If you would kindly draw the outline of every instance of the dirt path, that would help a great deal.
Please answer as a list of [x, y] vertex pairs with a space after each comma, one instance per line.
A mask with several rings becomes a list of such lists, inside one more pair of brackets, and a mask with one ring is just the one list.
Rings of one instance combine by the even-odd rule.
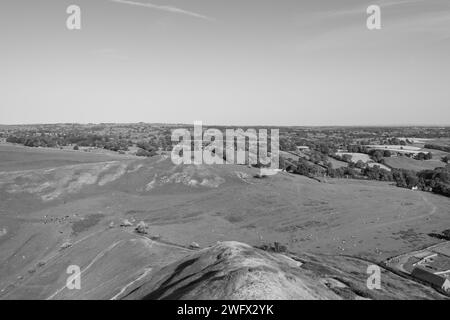
[[[154, 244], [171, 248], [182, 249], [188, 251], [197, 251], [180, 245], [169, 243], [151, 239], [145, 236], [139, 235], [131, 231], [125, 231], [132, 235], [137, 239], [139, 238], [150, 244], [150, 248]], [[87, 271], [90, 267], [107, 253], [116, 247], [116, 246], [125, 241], [134, 240], [132, 239], [125, 240], [123, 239], [112, 244], [105, 249], [98, 253], [80, 273], [80, 276]], [[121, 296], [129, 287], [146, 276], [150, 273], [152, 269], [151, 267], [146, 267], [148, 268], [144, 268], [144, 272], [137, 278], [121, 288], [120, 292], [113, 296], [110, 300], [114, 300]], [[63, 291], [66, 287], [66, 284], [49, 296], [46, 300], [51, 300]], [[81, 242], [99, 232], [95, 232], [75, 242], [74, 242], [72, 246]]]
[[137, 282], [146, 277], [153, 269], [154, 268], [148, 267], [146, 268], [144, 268], [144, 272], [137, 278], [129, 283], [123, 287], [121, 289], [117, 294], [113, 296], [110, 300], [117, 300], [121, 295], [125, 293], [127, 289]]
[[[91, 261], [80, 273], [81, 278], [82, 274], [86, 272], [90, 267], [107, 253], [113, 249], [119, 244], [125, 241], [126, 240], [119, 240], [97, 254]], [[46, 300], [50, 300], [52, 299], [65, 289], [67, 285], [65, 284], [64, 286], [59, 289], [47, 298]]]

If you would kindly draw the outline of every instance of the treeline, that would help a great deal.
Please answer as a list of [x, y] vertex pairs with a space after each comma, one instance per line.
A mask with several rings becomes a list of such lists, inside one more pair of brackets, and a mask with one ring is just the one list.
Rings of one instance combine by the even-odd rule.
[[450, 146], [446, 146], [431, 144], [426, 144], [425, 143], [424, 148], [438, 150], [446, 152], [450, 152]]
[[281, 151], [296, 151], [298, 146], [306, 146], [310, 148], [310, 150], [314, 150], [324, 154], [331, 154], [337, 151], [336, 145], [342, 142], [342, 139], [330, 138], [326, 140], [314, 140], [314, 141], [295, 135], [283, 135], [285, 136], [280, 136], [279, 141], [279, 146]]
[[6, 140], [7, 142], [19, 144], [30, 147], [48, 147], [52, 148], [73, 145], [80, 147], [91, 147], [102, 148], [114, 151], [128, 151], [129, 146], [133, 145], [131, 141], [123, 139], [113, 139], [107, 136], [103, 136], [94, 134], [71, 134], [62, 136], [54, 135], [37, 134], [39, 135], [9, 135]]
[[347, 167], [333, 168], [332, 164], [328, 162], [324, 165], [318, 165], [304, 159], [300, 159], [297, 161], [280, 161], [281, 168], [289, 172], [310, 177], [321, 177], [326, 176], [334, 178], [366, 179], [380, 181], [390, 181], [395, 182], [396, 186], [404, 188], [415, 189], [425, 191], [429, 191], [449, 197], [450, 197], [450, 165], [432, 170], [424, 170], [419, 172], [403, 169], [393, 169], [389, 171], [377, 165], [360, 167], [356, 163]]
[[30, 147], [57, 147], [58, 145], [57, 141], [52, 137], [40, 136], [39, 137], [35, 136], [15, 136], [11, 135], [6, 138], [6, 142], [19, 144]]
[[417, 175], [419, 179], [419, 185], [420, 189], [431, 188], [434, 193], [440, 194], [445, 196], [450, 197], [450, 165], [447, 164], [445, 167], [440, 167], [433, 170], [424, 170], [418, 173]]
[[[53, 148], [73, 145], [79, 147], [89, 147], [102, 148], [114, 151], [128, 151], [130, 147], [134, 145], [133, 141], [122, 135], [112, 135], [92, 133], [84, 133], [74, 129], [72, 132], [49, 134], [37, 132], [18, 132], [8, 135], [6, 139], [7, 142], [19, 144], [30, 147], [48, 147]], [[148, 136], [147, 141], [138, 142], [138, 147], [145, 151], [152, 153], [152, 151], [160, 149], [170, 151], [172, 147], [170, 131], [165, 131], [161, 134]]]
[[141, 141], [136, 144], [139, 149], [136, 154], [138, 156], [152, 157], [153, 156], [157, 154], [156, 152], [158, 149], [158, 147], [153, 145], [148, 142], [144, 141]]
[[280, 165], [282, 169], [284, 169], [289, 172], [310, 177], [316, 177], [323, 176], [327, 173], [327, 169], [317, 164], [312, 163], [304, 159], [300, 159], [297, 161], [280, 161]]

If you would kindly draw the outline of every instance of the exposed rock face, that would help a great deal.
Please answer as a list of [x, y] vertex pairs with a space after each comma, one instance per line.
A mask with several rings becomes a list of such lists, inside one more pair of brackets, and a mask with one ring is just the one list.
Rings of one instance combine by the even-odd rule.
[[71, 247], [72, 245], [72, 243], [68, 242], [64, 242], [61, 246], [60, 248], [62, 249], [66, 249]]
[[238, 242], [222, 242], [211, 248], [203, 250], [176, 263], [162, 269], [153, 276], [151, 281], [127, 297], [133, 299], [139, 298], [148, 299], [338, 299], [339, 297], [322, 285], [318, 285], [311, 279], [302, 277], [299, 267], [301, 263], [285, 256], [266, 252]]
[[135, 229], [137, 233], [143, 234], [147, 234], [148, 232], [148, 226], [144, 221], [140, 221], [142, 222], [139, 222]]
[[197, 242], [193, 242], [188, 246], [192, 249], [199, 249], [200, 247], [200, 246]]
[[121, 222], [120, 226], [124, 227], [128, 227], [133, 225], [132, 222], [131, 222], [127, 219], [123, 219]]
[[[347, 271], [336, 270], [333, 262], [325, 261], [323, 265], [317, 263], [314, 257], [304, 263], [285, 255], [264, 251], [239, 242], [222, 242], [213, 247], [201, 250], [152, 274], [149, 280], [122, 297], [128, 299], [236, 299], [240, 300], [251, 299], [369, 299], [442, 298], [440, 295], [421, 285], [394, 275], [384, 270], [384, 288], [375, 291], [367, 289], [365, 286], [367, 275], [363, 266], [360, 280], [347, 272], [356, 266], [362, 267], [361, 262], [336, 261], [337, 264], [347, 263]], [[408, 297], [400, 290], [407, 290]]]

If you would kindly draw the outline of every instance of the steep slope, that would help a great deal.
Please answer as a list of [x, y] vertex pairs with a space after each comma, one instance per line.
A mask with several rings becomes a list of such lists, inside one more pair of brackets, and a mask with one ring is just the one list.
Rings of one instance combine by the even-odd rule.
[[[304, 256], [301, 260], [297, 258], [261, 250], [239, 242], [221, 242], [214, 246], [195, 253], [157, 271], [150, 276], [148, 281], [133, 289], [122, 298], [127, 299], [272, 299], [405, 299], [409, 298], [432, 299], [444, 298], [432, 290], [414, 282], [404, 279], [384, 270], [382, 274], [382, 288], [378, 290], [369, 290], [366, 285], [368, 263], [355, 260], [347, 260], [343, 257], [334, 257], [336, 261], [330, 261], [325, 257]], [[334, 262], [338, 262], [340, 268], [335, 267]]]

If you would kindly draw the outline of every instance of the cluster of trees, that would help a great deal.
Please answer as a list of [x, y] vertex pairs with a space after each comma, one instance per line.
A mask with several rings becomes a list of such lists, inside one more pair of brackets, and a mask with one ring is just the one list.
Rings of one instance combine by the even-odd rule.
[[295, 151], [297, 148], [297, 146], [306, 146], [310, 148], [310, 150], [314, 150], [325, 155], [329, 155], [337, 151], [336, 146], [341, 142], [340, 139], [327, 138], [326, 140], [312, 140], [304, 138], [304, 135], [297, 133], [285, 133], [282, 135], [280, 135], [279, 142], [280, 150], [285, 151]]
[[322, 167], [316, 164], [312, 164], [303, 159], [299, 159], [299, 160], [295, 169], [294, 168], [294, 173], [311, 177], [323, 176], [325, 174], [326, 170]]
[[408, 143], [412, 143], [411, 141], [407, 139], [405, 142], [405, 140], [401, 140], [395, 137], [393, 138], [388, 138], [386, 142], [386, 144], [393, 145], [400, 145], [404, 146]]
[[139, 149], [136, 154], [138, 156], [142, 156], [149, 157], [153, 156], [157, 154], [156, 152], [158, 149], [158, 147], [151, 144], [151, 143], [145, 141], [141, 141], [137, 143], [137, 146]]
[[57, 142], [54, 138], [46, 136], [26, 136], [28, 135], [21, 136], [17, 136], [11, 135], [6, 138], [6, 142], [19, 144], [30, 147], [55, 147], [57, 146]]
[[125, 140], [116, 140], [114, 141], [110, 141], [106, 143], [103, 147], [105, 149], [118, 152], [119, 151], [127, 151], [129, 150], [130, 142]]
[[139, 148], [149, 152], [156, 152], [158, 149], [158, 147], [148, 142], [144, 141], [141, 141], [137, 142], [136, 146]]
[[328, 161], [328, 155], [327, 153], [323, 153], [315, 150], [311, 150], [309, 154], [310, 161], [316, 164], [324, 163]]
[[450, 229], [448, 229], [443, 231], [439, 234], [440, 233], [431, 233], [427, 235], [440, 239], [450, 241]]
[[149, 141], [148, 143], [153, 146], [157, 148], [156, 149], [160, 148], [161, 150], [170, 151], [172, 150], [171, 132], [170, 130], [166, 130], [161, 133], [157, 135], [154, 135], [150, 136]]
[[156, 155], [156, 153], [154, 150], [153, 152], [142, 149], [139, 149], [136, 153], [137, 156], [147, 157], [151, 157], [155, 155]]
[[392, 181], [393, 179], [393, 174], [392, 172], [382, 168], [377, 165], [375, 165], [371, 167], [367, 166], [362, 170], [362, 174], [366, 177], [371, 180], [384, 181]]
[[335, 146], [335, 143], [329, 141], [325, 142], [323, 141], [319, 141], [317, 142], [310, 142], [308, 146], [309, 146], [311, 150], [314, 150], [323, 154], [326, 155], [334, 154], [337, 150]]
[[280, 136], [279, 141], [280, 150], [285, 151], [291, 151], [296, 150], [296, 147], [297, 145], [295, 141], [293, 141], [287, 137], [281, 137]]
[[450, 152], [450, 146], [446, 146], [431, 144], [426, 144], [425, 143], [424, 148], [431, 149], [439, 150], [447, 152]]
[[374, 150], [370, 150], [368, 153], [375, 162], [382, 163], [384, 157], [391, 157], [392, 153], [388, 150], [378, 150], [372, 149]]
[[[12, 143], [20, 144], [31, 147], [58, 147], [74, 145], [74, 149], [77, 150], [81, 147], [89, 147], [102, 148], [117, 152], [128, 151], [130, 146], [135, 144], [130, 140], [122, 137], [99, 135], [100, 134], [90, 133], [72, 132], [67, 134], [59, 134], [49, 135], [42, 133], [10, 134], [5, 141]], [[154, 155], [159, 148], [166, 150], [171, 150], [172, 144], [170, 136], [165, 136], [151, 137], [150, 142], [141, 141], [136, 144], [141, 149], [140, 154], [147, 156]]]
[[370, 167], [363, 163], [352, 164], [347, 167], [333, 168], [332, 164], [328, 162], [324, 165], [318, 165], [304, 159], [300, 159], [297, 161], [284, 161], [280, 162], [280, 167], [290, 172], [310, 177], [315, 177], [328, 176], [332, 178], [340, 178], [367, 179], [381, 181], [394, 181], [397, 187], [410, 188], [416, 187], [421, 190], [430, 191], [435, 193], [450, 197], [450, 163], [445, 167], [432, 170], [424, 170], [419, 172], [403, 169], [393, 169], [389, 171], [376, 165]]
[[359, 175], [358, 171], [353, 168], [349, 167], [342, 167], [334, 169], [330, 165], [327, 170], [327, 175], [332, 178], [355, 178], [353, 179], [361, 178], [360, 173]]
[[58, 147], [72, 145], [79, 147], [93, 147], [102, 148], [114, 151], [128, 151], [129, 146], [133, 145], [131, 141], [122, 139], [112, 139], [108, 137], [94, 134], [79, 134], [81, 135], [71, 134], [66, 136], [41, 134], [31, 135], [10, 135], [6, 140], [7, 142], [19, 144], [30, 147], [49, 147], [53, 148]]
[[104, 136], [95, 134], [72, 133], [67, 135], [55, 137], [59, 146], [64, 146], [76, 144], [79, 146], [88, 147], [103, 147], [106, 143], [110, 142], [109, 137]]
[[331, 157], [337, 160], [346, 162], [350, 164], [351, 162], [352, 164], [352, 155], [348, 154], [343, 154], [341, 155], [337, 154], [333, 154], [335, 155], [331, 155]]
[[431, 152], [423, 153], [425, 152], [421, 152], [417, 154], [416, 154], [414, 158], [417, 160], [428, 160], [432, 159], [432, 154]]
[[26, 146], [35, 147], [48, 147], [65, 146], [73, 144], [76, 144], [80, 146], [92, 146], [103, 145], [110, 140], [106, 137], [95, 135], [69, 135], [65, 136], [57, 135], [48, 135], [43, 133], [39, 133], [35, 134], [26, 133], [24, 134], [12, 134], [8, 136], [6, 140], [7, 142], [21, 144]]
[[403, 169], [394, 169], [393, 172], [393, 178], [396, 183], [397, 186], [400, 187], [405, 188], [409, 188], [418, 187], [419, 180], [415, 171]]
[[382, 181], [392, 181], [393, 177], [391, 172], [376, 165], [372, 167], [370, 167], [361, 162], [362, 164], [358, 165], [358, 163], [354, 164], [353, 166], [337, 168], [336, 169], [329, 167], [327, 171], [328, 176], [335, 178], [343, 178], [362, 179], [366, 179]]
[[418, 184], [419, 188], [424, 189], [422, 190], [431, 189], [435, 193], [450, 197], [450, 165], [448, 164], [444, 167], [440, 167], [433, 170], [424, 170], [417, 173], [418, 180]]
[[[378, 163], [384, 163], [384, 158], [392, 157], [392, 152], [389, 150], [372, 149], [368, 150], [365, 146], [354, 145], [352, 146], [348, 146], [348, 152], [353, 153], [364, 153], [370, 155], [371, 159]], [[432, 153], [428, 152], [419, 152], [414, 158], [418, 160], [428, 160], [432, 159]], [[337, 155], [332, 155], [333, 158], [350, 163], [351, 163], [351, 155], [345, 154], [341, 156]]]

